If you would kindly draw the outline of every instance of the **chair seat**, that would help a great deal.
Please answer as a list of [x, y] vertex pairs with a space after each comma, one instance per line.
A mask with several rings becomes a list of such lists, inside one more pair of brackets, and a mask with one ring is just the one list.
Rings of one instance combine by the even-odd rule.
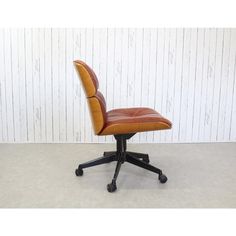
[[135, 133], [139, 132], [159, 130], [166, 129], [170, 129], [172, 125], [171, 122], [162, 116], [154, 110], [149, 108], [127, 108], [125, 109], [115, 109], [107, 112], [107, 120], [105, 125], [103, 129], [99, 135], [109, 135], [120, 134]]

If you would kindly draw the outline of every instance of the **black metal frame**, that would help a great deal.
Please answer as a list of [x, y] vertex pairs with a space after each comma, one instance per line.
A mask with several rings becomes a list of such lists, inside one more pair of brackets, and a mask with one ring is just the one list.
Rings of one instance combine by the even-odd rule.
[[127, 140], [131, 138], [131, 137], [135, 135], [135, 132], [130, 134], [114, 135], [116, 142], [117, 150], [113, 152], [104, 152], [103, 157], [98, 158], [96, 159], [79, 165], [75, 172], [77, 176], [82, 176], [83, 174], [83, 169], [94, 166], [112, 162], [117, 160], [117, 164], [116, 166], [114, 175], [111, 183], [107, 185], [107, 189], [109, 192], [113, 192], [117, 189], [116, 182], [121, 166], [124, 162], [128, 162], [135, 165], [145, 169], [153, 172], [159, 175], [159, 179], [161, 183], [165, 183], [167, 180], [167, 176], [163, 175], [161, 170], [149, 164], [149, 158], [148, 154], [139, 153], [131, 152], [126, 151], [127, 145]]

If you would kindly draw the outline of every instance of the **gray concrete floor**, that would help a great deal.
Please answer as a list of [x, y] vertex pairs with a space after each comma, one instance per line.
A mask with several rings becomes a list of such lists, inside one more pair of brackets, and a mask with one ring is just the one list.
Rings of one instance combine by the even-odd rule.
[[105, 151], [114, 150], [115, 144], [0, 144], [0, 208], [77, 208], [81, 207], [86, 208], [198, 208], [221, 208], [236, 207], [236, 143], [216, 143], [214, 144], [129, 144], [129, 150], [148, 153], [152, 164], [162, 169], [169, 179], [167, 183], [163, 185], [158, 182], [157, 175], [127, 163], [122, 166], [117, 182], [118, 188], [117, 193], [107, 193], [106, 186], [111, 180], [115, 167], [115, 163], [95, 167], [84, 170], [84, 177], [75, 177], [74, 171], [78, 164], [97, 157]]

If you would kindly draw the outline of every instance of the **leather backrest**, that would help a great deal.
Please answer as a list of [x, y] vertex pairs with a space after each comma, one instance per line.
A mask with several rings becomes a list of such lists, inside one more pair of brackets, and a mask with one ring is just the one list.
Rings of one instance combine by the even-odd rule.
[[99, 134], [103, 128], [106, 122], [106, 103], [104, 98], [101, 92], [98, 91], [99, 85], [97, 78], [93, 70], [85, 63], [83, 61], [77, 60], [78, 61], [74, 61], [74, 65], [77, 72], [81, 81], [87, 100], [89, 107], [91, 117], [94, 130], [95, 134]]

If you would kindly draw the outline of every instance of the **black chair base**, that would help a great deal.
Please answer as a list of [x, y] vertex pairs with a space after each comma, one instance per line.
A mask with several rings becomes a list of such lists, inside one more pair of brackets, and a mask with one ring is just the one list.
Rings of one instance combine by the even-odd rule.
[[112, 162], [116, 160], [117, 163], [114, 175], [111, 183], [107, 185], [107, 188], [108, 192], [113, 192], [117, 189], [116, 182], [120, 169], [121, 165], [125, 162], [127, 162], [153, 172], [159, 175], [159, 180], [161, 183], [165, 183], [167, 181], [167, 177], [163, 174], [161, 170], [149, 164], [149, 158], [148, 154], [139, 153], [131, 152], [126, 151], [127, 141], [127, 139], [131, 138], [131, 137], [136, 134], [127, 134], [123, 135], [114, 135], [115, 138], [117, 142], [117, 150], [114, 152], [104, 152], [103, 157], [98, 158], [94, 160], [81, 164], [78, 167], [75, 171], [76, 176], [82, 176], [83, 174], [83, 169], [94, 166]]

